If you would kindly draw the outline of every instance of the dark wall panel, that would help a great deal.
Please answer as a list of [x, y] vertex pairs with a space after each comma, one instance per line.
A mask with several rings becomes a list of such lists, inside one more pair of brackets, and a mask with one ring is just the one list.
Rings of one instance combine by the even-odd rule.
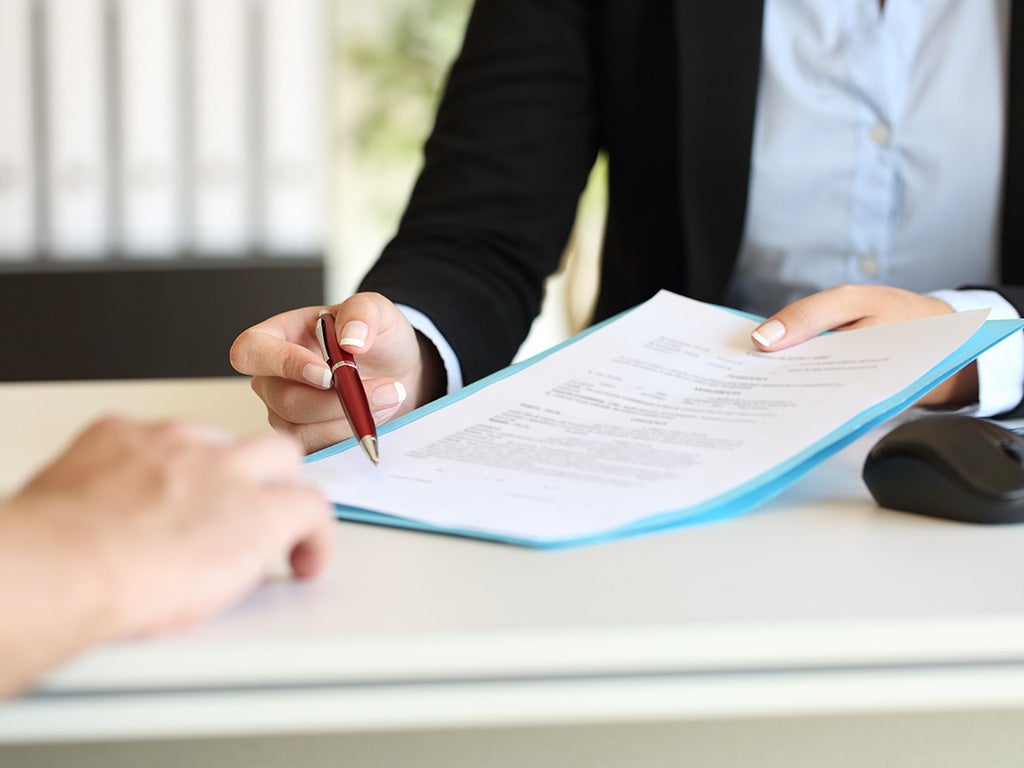
[[266, 317], [291, 308], [323, 303], [323, 262], [311, 259], [270, 266], [236, 266], [104, 271], [14, 273], [0, 274], [0, 381], [190, 377], [218, 376], [232, 373], [228, 360], [229, 346], [240, 331]]

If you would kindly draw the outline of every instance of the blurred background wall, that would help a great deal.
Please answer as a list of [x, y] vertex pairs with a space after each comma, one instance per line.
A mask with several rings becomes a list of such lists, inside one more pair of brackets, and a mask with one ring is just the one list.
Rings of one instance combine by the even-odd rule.
[[[448, 68], [459, 48], [471, 0], [232, 0], [0, 0], [0, 350], [0, 379], [97, 378], [216, 375], [230, 372], [225, 354], [235, 334], [253, 322], [293, 306], [338, 301], [352, 292], [394, 230], [421, 163], [421, 151]], [[551, 281], [544, 313], [520, 357], [554, 344], [584, 324], [592, 300], [594, 264], [603, 216], [603, 165], [599, 163], [583, 202], [562, 272]]]

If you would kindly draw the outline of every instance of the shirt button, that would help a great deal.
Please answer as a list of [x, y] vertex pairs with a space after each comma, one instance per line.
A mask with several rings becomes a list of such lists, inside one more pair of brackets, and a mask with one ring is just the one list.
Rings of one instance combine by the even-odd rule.
[[892, 136], [892, 131], [890, 126], [884, 122], [879, 122], [872, 126], [869, 132], [869, 136], [873, 142], [880, 146], [886, 146], [890, 143]]
[[877, 259], [872, 256], [862, 256], [859, 260], [858, 265], [860, 272], [867, 277], [875, 277], [879, 272], [879, 264]]

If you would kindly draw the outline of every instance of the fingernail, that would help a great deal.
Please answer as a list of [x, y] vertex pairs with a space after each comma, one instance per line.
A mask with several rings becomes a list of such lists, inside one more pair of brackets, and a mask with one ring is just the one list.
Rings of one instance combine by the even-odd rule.
[[773, 319], [763, 324], [753, 331], [751, 335], [755, 340], [763, 346], [768, 347], [779, 340], [784, 336], [786, 331], [785, 327], [780, 321]]
[[302, 375], [304, 379], [314, 386], [323, 389], [328, 389], [331, 385], [331, 373], [329, 369], [313, 364], [308, 364], [303, 368]]
[[342, 329], [342, 338], [339, 339], [339, 344], [343, 346], [352, 346], [362, 348], [365, 344], [368, 333], [368, 328], [367, 324], [361, 321], [348, 321]]
[[396, 381], [391, 383], [382, 385], [373, 390], [371, 397], [372, 402], [375, 407], [380, 409], [397, 406], [403, 403], [407, 396], [407, 391], [401, 382]]

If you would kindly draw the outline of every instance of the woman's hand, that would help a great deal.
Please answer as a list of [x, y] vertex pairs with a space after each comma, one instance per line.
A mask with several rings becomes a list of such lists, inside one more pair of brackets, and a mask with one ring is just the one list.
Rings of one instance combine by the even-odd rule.
[[[252, 376], [252, 389], [267, 405], [269, 422], [275, 429], [292, 433], [300, 440], [306, 452], [312, 452], [353, 435], [336, 395], [330, 388], [330, 372], [323, 359], [315, 335], [316, 318], [322, 307], [308, 307], [276, 315], [244, 331], [235, 341], [230, 352], [231, 363], [238, 372]], [[339, 344], [356, 358], [375, 420], [380, 423], [443, 395], [445, 378], [442, 364], [433, 344], [418, 335], [395, 305], [379, 293], [360, 293], [329, 309], [334, 314]]]
[[[788, 305], [760, 325], [751, 335], [755, 346], [763, 351], [775, 351], [793, 346], [826, 331], [848, 330], [949, 313], [954, 310], [940, 299], [893, 287], [869, 285], [843, 285], [819, 292]], [[917, 404], [933, 406], [958, 406], [978, 402], [978, 378], [976, 365], [972, 363], [925, 395]]]

